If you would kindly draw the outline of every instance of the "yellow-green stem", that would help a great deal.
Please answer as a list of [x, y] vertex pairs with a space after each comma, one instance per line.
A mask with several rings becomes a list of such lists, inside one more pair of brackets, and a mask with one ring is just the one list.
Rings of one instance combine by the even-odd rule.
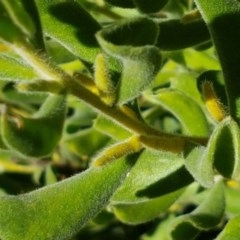
[[92, 165], [96, 167], [104, 165], [112, 161], [120, 158], [126, 155], [132, 154], [138, 152], [142, 149], [142, 145], [139, 136], [133, 136], [128, 139], [122, 142], [116, 144], [108, 148], [95, 158]]
[[11, 172], [25, 174], [30, 174], [34, 173], [37, 169], [37, 167], [33, 166], [26, 166], [14, 163], [13, 163], [6, 161], [1, 161], [0, 159], [0, 172], [9, 172], [9, 173]]
[[50, 62], [45, 54], [46, 53], [39, 53], [28, 44], [28, 43], [21, 42], [19, 43], [15, 43], [10, 45], [11, 49], [17, 53], [24, 60], [32, 67], [34, 68], [34, 69], [43, 80], [50, 80], [48, 81], [55, 80], [60, 80], [62, 77], [62, 71], [54, 65], [53, 65], [51, 61]]
[[[96, 95], [86, 88], [79, 82], [79, 78], [89, 80], [88, 77], [82, 74], [78, 74], [78, 80], [72, 77], [56, 66], [43, 54], [37, 54], [35, 49], [34, 49], [26, 43], [25, 44], [21, 43], [21, 44], [12, 45], [12, 49], [17, 53], [35, 69], [39, 74], [43, 78], [50, 81], [53, 80], [58, 81], [63, 84], [70, 93], [82, 100], [93, 107], [102, 114], [106, 115], [106, 117], [110, 118], [123, 127], [129, 130], [135, 134], [143, 136], [149, 136], [149, 135], [173, 139], [180, 139], [186, 141], [190, 141], [204, 145], [208, 142], [206, 138], [197, 138], [185, 136], [171, 134], [162, 132], [151, 127], [136, 118], [133, 118], [125, 113], [122, 109], [117, 106], [111, 107], [107, 105]], [[153, 148], [155, 148], [153, 143]]]

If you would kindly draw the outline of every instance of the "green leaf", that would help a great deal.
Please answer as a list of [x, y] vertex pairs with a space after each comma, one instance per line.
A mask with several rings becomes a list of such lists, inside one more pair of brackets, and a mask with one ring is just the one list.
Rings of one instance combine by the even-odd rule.
[[[214, 50], [214, 48], [209, 49], [204, 51], [197, 51], [191, 48], [188, 48], [183, 50], [183, 55], [185, 62], [186, 65], [189, 70], [189, 68], [191, 69], [198, 72], [206, 71], [206, 69], [216, 70], [216, 71], [221, 69], [221, 67], [217, 58], [216, 57]], [[206, 80], [210, 80], [212, 79], [208, 79]]]
[[53, 184], [57, 182], [57, 178], [55, 174], [51, 165], [48, 165], [46, 168], [45, 172], [44, 173], [44, 181], [45, 185], [48, 185]]
[[136, 224], [152, 220], [154, 218], [171, 206], [182, 193], [184, 187], [192, 182], [192, 178], [188, 173], [183, 166], [183, 159], [178, 156], [171, 153], [145, 150], [138, 159], [128, 177], [114, 195], [111, 200], [111, 204], [114, 212], [121, 221], [133, 224]]
[[195, 180], [201, 184], [203, 186], [207, 187], [211, 187], [214, 183], [214, 169], [213, 165], [212, 152], [210, 148], [210, 146], [208, 146], [208, 150], [205, 150], [205, 147], [198, 147], [193, 149], [188, 155], [185, 163], [187, 170], [191, 173]]
[[109, 139], [107, 136], [92, 128], [82, 130], [76, 133], [65, 136], [63, 140], [62, 139], [62, 144], [67, 146], [68, 149], [75, 154], [79, 156], [87, 156], [89, 157], [96, 153], [97, 151], [103, 147], [108, 143]]
[[227, 182], [225, 186], [226, 208], [226, 212], [228, 216], [232, 217], [237, 215], [240, 214], [240, 207], [239, 203], [240, 199], [240, 186], [239, 182], [234, 180], [231, 180]]
[[13, 24], [10, 19], [5, 16], [1, 14], [3, 12], [2, 7], [0, 4], [0, 41], [4, 42], [13, 43], [20, 40], [21, 41], [23, 40], [23, 36], [22, 32], [18, 29], [18, 27]]
[[32, 68], [22, 61], [22, 60], [6, 54], [0, 54], [0, 66], [1, 64], [0, 76], [1, 80], [11, 81], [30, 80], [36, 78], [36, 74]]
[[3, 140], [1, 132], [0, 133], [0, 151], [3, 150], [8, 150], [8, 149]]
[[133, 1], [139, 10], [145, 13], [152, 13], [160, 11], [160, 9], [164, 7], [164, 5], [169, 1], [167, 0], [157, 0], [159, 1], [151, 0], [146, 1], [144, 0], [133, 0]]
[[[126, 58], [123, 59], [123, 70], [121, 79], [121, 83], [119, 95], [119, 102], [121, 103], [126, 102], [140, 95], [141, 91], [142, 91], [148, 87], [154, 79], [160, 67], [161, 59], [160, 55], [157, 49], [153, 47], [143, 47], [145, 48], [125, 49]], [[127, 57], [130, 53], [129, 58]], [[123, 55], [124, 58], [124, 52]]]
[[42, 30], [42, 28], [39, 13], [37, 8], [35, 0], [21, 0], [22, 3], [25, 9], [25, 10], [31, 18], [32, 23], [33, 21], [35, 31], [31, 33], [33, 37], [34, 38], [30, 39], [36, 49], [40, 49], [43, 50], [45, 49], [44, 38]]
[[16, 89], [16, 87], [15, 83], [11, 82], [6, 83], [4, 80], [2, 84], [2, 88], [0, 93], [0, 97], [4, 102], [9, 104], [13, 104], [16, 106], [18, 106], [30, 112], [36, 111], [34, 105], [38, 105], [43, 103], [42, 102], [47, 98], [47, 93], [39, 92], [21, 92]]
[[162, 21], [159, 23], [160, 33], [157, 40], [156, 45], [157, 46], [162, 50], [169, 51], [181, 49], [193, 46], [209, 40], [210, 39], [210, 35], [209, 34], [208, 29], [203, 20], [197, 20], [189, 22], [184, 23], [183, 21], [176, 19], [171, 19], [173, 20], [168, 20]]
[[42, 157], [50, 154], [56, 146], [60, 139], [63, 126], [63, 122], [65, 117], [66, 104], [65, 103], [65, 96], [61, 95], [53, 95], [48, 97], [39, 110], [39, 111], [30, 118], [23, 117], [19, 118], [16, 123], [6, 112], [2, 115], [1, 124], [1, 129], [3, 140], [6, 145], [9, 149], [13, 150], [27, 157]]
[[178, 18], [182, 16], [186, 13], [186, 10], [189, 11], [189, 7], [191, 7], [193, 3], [189, 4], [190, 3], [185, 0], [176, 1], [172, 0], [169, 0], [167, 5], [165, 6], [164, 11], [171, 13], [172, 16], [176, 18]]
[[124, 128], [117, 124], [112, 120], [105, 117], [101, 115], [100, 114], [94, 122], [94, 128], [95, 128], [99, 131], [106, 134], [112, 138], [116, 140], [123, 140], [128, 138], [133, 135], [132, 134], [130, 131], [128, 131]]
[[50, 1], [46, 0], [37, 0], [36, 3], [38, 7], [40, 14], [41, 19], [44, 33], [54, 39], [75, 55], [88, 62], [93, 62], [97, 54], [100, 51], [95, 38], [95, 33], [100, 29], [100, 25], [91, 16], [79, 3], [71, 1], [63, 0], [65, 1], [57, 0]]
[[237, 240], [239, 239], [240, 229], [240, 223], [239, 225], [240, 219], [240, 215], [239, 215], [235, 217], [229, 220], [229, 221], [225, 227], [222, 231], [218, 236], [216, 239], [217, 240]]
[[70, 134], [72, 133], [76, 133], [79, 130], [90, 127], [91, 126], [93, 121], [97, 116], [97, 115], [92, 108], [82, 101], [80, 101], [76, 98], [72, 96], [68, 96], [68, 100], [67, 104], [70, 110], [72, 110], [72, 115], [68, 116], [68, 117], [66, 120], [65, 127], [66, 125], [66, 132]]
[[128, 8], [136, 8], [140, 11], [144, 13], [152, 13], [160, 11], [160, 9], [164, 7], [168, 1], [169, 0], [158, 0], [160, 1], [151, 0], [147, 2], [143, 0], [123, 0], [125, 1], [117, 0], [104, 0], [109, 4], [117, 7]]
[[175, 191], [153, 199], [142, 202], [134, 203], [117, 203], [112, 206], [113, 211], [117, 218], [121, 221], [128, 224], [135, 225], [151, 221], [159, 216], [159, 214], [164, 213], [178, 198], [183, 192], [183, 188], [179, 190]]
[[[76, 65], [76, 71], [79, 71], [83, 69], [84, 67], [83, 63], [79, 60], [76, 60], [76, 57], [70, 52], [60, 44], [52, 39], [48, 39], [45, 43], [47, 52], [50, 57], [55, 63], [60, 64], [61, 68], [69, 65], [71, 66], [71, 65], [75, 67]], [[63, 68], [64, 70], [66, 69], [64, 68]]]
[[172, 239], [180, 240], [191, 239], [195, 239], [199, 232], [203, 230], [208, 230], [218, 225], [222, 219], [224, 214], [225, 206], [225, 202], [224, 191], [222, 182], [219, 182], [212, 188], [207, 197], [194, 211], [188, 214], [179, 217], [175, 219], [171, 227], [171, 231]]
[[169, 216], [161, 221], [160, 222], [154, 230], [153, 232], [152, 228], [150, 231], [143, 235], [142, 240], [170, 240], [170, 238], [168, 230], [171, 225], [172, 221], [173, 221], [174, 217], [173, 215], [169, 215]]
[[[166, 57], [170, 59], [162, 66], [162, 67], [151, 86], [157, 89], [161, 87], [165, 87], [169, 85], [170, 81], [174, 78], [178, 79], [179, 73], [180, 75], [182, 71], [186, 72], [186, 70], [184, 67], [184, 66], [178, 64], [174, 57], [174, 59], [171, 59], [172, 54], [169, 55], [170, 54], [166, 53], [167, 55]], [[183, 60], [182, 59], [182, 53], [180, 52], [174, 52], [174, 56], [175, 56], [176, 53], [178, 59], [180, 58], [181, 63], [185, 61]]]
[[14, 1], [2, 0], [1, 3], [6, 12], [6, 13], [11, 20], [13, 24], [19, 28], [22, 32], [22, 33], [31, 38], [32, 38], [35, 32], [35, 27], [30, 17], [27, 12], [26, 12], [22, 3], [22, 1]]
[[211, 187], [213, 184], [215, 172], [215, 167], [219, 173], [228, 178], [234, 178], [238, 176], [239, 172], [239, 138], [240, 134], [238, 125], [231, 118], [227, 118], [217, 125], [209, 140], [206, 150], [202, 147], [194, 150], [190, 153], [186, 160], [186, 167], [197, 181], [202, 185], [206, 187]]
[[238, 178], [240, 169], [240, 132], [238, 124], [232, 119], [230, 119], [232, 118], [226, 119], [225, 125], [222, 129], [220, 134], [217, 140], [216, 145], [214, 156], [214, 162], [215, 166], [219, 173], [221, 173], [224, 177], [229, 178]]
[[119, 95], [119, 102], [122, 103], [129, 101], [140, 94], [142, 90], [149, 86], [154, 79], [160, 67], [161, 61], [161, 56], [158, 49], [156, 47], [152, 46], [154, 43], [158, 34], [158, 25], [151, 20], [144, 18], [139, 18], [131, 21], [125, 21], [121, 24], [108, 27], [97, 33], [97, 39], [102, 48], [110, 55], [120, 60], [123, 65]]
[[37, 49], [44, 49], [44, 45], [42, 33], [41, 24], [39, 19], [38, 12], [34, 0], [25, 0], [11, 1], [3, 0], [0, 5], [0, 13], [1, 23], [0, 34], [2, 39], [8, 42], [12, 43], [25, 42], [26, 44], [26, 39], [32, 43]]
[[[1, 174], [5, 173], [20, 174], [24, 175], [23, 174], [27, 175], [29, 174], [33, 174], [40, 170], [42, 168], [31, 165], [26, 165], [22, 164], [14, 163], [11, 158], [14, 156], [14, 153], [10, 152], [11, 151], [0, 150], [1, 157], [0, 160], [0, 168]], [[5, 185], [4, 181], [3, 184], [4, 185]]]
[[[143, 201], [149, 198], [160, 196], [183, 187], [192, 181], [192, 178], [188, 174], [186, 170], [183, 170], [183, 159], [179, 156], [175, 154], [167, 152], [162, 152], [150, 150], [145, 150], [138, 158], [136, 163], [133, 168], [128, 177], [112, 198], [112, 202], [121, 202], [126, 200], [133, 203]], [[168, 186], [166, 186], [166, 182], [168, 182]]]
[[199, 136], [203, 137], [208, 136], [209, 132], [209, 128], [207, 120], [204, 113], [198, 103], [191, 98], [184, 94], [184, 93], [174, 89], [167, 89], [159, 91], [156, 95], [145, 95], [146, 99], [152, 102], [162, 106], [173, 114], [181, 123], [183, 132], [188, 135]]
[[180, 72], [176, 72], [171, 76], [170, 77], [170, 83], [171, 88], [176, 89], [182, 92], [187, 96], [194, 100], [195, 101], [201, 106], [203, 106], [204, 102], [203, 104], [202, 98], [197, 87], [197, 82], [195, 77], [192, 73], [187, 71], [185, 73], [183, 70]]
[[105, 207], [108, 202], [110, 197], [125, 177], [130, 167], [129, 163], [125, 160], [121, 159], [105, 166], [101, 168], [92, 168], [82, 173], [63, 181], [26, 194], [15, 196], [5, 196], [0, 198], [0, 235], [1, 239], [16, 240], [16, 239], [29, 240], [51, 240], [55, 239], [62, 240], [68, 239], [74, 236], [80, 229], [84, 225]]

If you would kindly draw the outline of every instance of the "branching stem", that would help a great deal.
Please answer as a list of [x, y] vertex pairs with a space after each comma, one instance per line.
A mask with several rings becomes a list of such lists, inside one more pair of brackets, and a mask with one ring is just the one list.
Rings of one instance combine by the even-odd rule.
[[[155, 142], [147, 141], [148, 146], [155, 149], [159, 149], [156, 144], [158, 141], [162, 143], [164, 139], [169, 139], [169, 141], [174, 140], [173, 141], [182, 143], [183, 142], [188, 141], [203, 145], [207, 144], [207, 138], [198, 138], [178, 135], [166, 133], [162, 132], [151, 127], [144, 122], [136, 118], [134, 118], [126, 114], [120, 107], [116, 105], [112, 107], [105, 104], [98, 96], [82, 85], [79, 81], [81, 77], [85, 83], [85, 80], [89, 81], [89, 77], [82, 74], [78, 74], [78, 80], [72, 77], [59, 68], [46, 57], [48, 56], [41, 54], [37, 54], [35, 50], [30, 46], [26, 42], [23, 46], [22, 43], [18, 45], [13, 45], [12, 49], [22, 57], [26, 61], [37, 71], [41, 78], [45, 79], [49, 81], [57, 81], [63, 84], [69, 92], [78, 98], [95, 108], [98, 112], [115, 121], [115, 122], [134, 134], [139, 136], [154, 136], [154, 140]], [[142, 138], [142, 140], [146, 141], [145, 137]]]

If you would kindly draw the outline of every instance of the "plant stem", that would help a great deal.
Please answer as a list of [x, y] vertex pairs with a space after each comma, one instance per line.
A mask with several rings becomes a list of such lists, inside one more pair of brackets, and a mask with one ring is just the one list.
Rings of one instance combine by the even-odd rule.
[[224, 76], [226, 89], [228, 98], [229, 108], [230, 115], [240, 124], [240, 68], [239, 66], [240, 60], [240, 2], [237, 0], [220, 0], [216, 1], [212, 0], [195, 0], [196, 3], [204, 19], [208, 26], [217, 51], [222, 68]]
[[[155, 136], [155, 140], [161, 140], [160, 143], [164, 139], [169, 138], [174, 140], [179, 139], [181, 143], [184, 139], [184, 141], [189, 141], [204, 145], [208, 142], [206, 138], [197, 138], [166, 133], [160, 131], [153, 128], [149, 126], [144, 122], [136, 118], [134, 118], [126, 114], [120, 107], [116, 106], [111, 107], [106, 104], [96, 95], [79, 83], [79, 79], [82, 78], [84, 82], [89, 81], [89, 77], [79, 73], [78, 76], [78, 80], [72, 77], [56, 66], [52, 62], [47, 59], [47, 56], [42, 54], [38, 55], [35, 50], [26, 44], [22, 47], [22, 42], [20, 46], [16, 45], [11, 48], [17, 53], [35, 69], [43, 79], [57, 81], [63, 84], [70, 93], [82, 100], [96, 109], [100, 113], [113, 120], [118, 124], [130, 131], [136, 135], [143, 136]], [[152, 148], [156, 148], [156, 143], [152, 144]]]
[[10, 162], [11, 161], [6, 161], [2, 160], [4, 161], [0, 161], [0, 172], [9, 172], [9, 173], [11, 172], [25, 174], [31, 174], [35, 172], [38, 168], [35, 166], [26, 166]]
[[54, 65], [48, 58], [46, 53], [42, 52], [39, 52], [39, 53], [26, 42], [18, 42], [20, 43], [15, 43], [10, 45], [10, 48], [14, 51], [33, 68], [39, 75], [43, 80], [47, 80], [51, 81], [54, 80], [59, 81], [62, 79], [63, 71], [59, 68]]
[[[65, 84], [70, 90], [71, 93], [79, 98], [89, 104], [107, 117], [110, 118], [123, 127], [138, 135], [149, 136], [153, 136], [166, 139], [166, 138], [175, 139], [173, 140], [179, 139], [194, 142], [203, 145], [207, 143], [207, 138], [198, 138], [178, 135], [167, 133], [162, 132], [149, 126], [145, 123], [141, 121], [136, 118], [133, 118], [128, 115], [117, 106], [110, 107], [103, 102], [102, 102], [100, 98], [87, 89], [80, 85], [73, 79], [71, 81], [66, 81]], [[153, 148], [155, 148], [156, 144], [154, 144]]]

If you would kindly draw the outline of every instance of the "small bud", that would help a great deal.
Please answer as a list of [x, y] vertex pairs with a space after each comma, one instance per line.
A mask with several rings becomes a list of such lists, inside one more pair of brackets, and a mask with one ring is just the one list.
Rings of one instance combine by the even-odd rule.
[[203, 98], [208, 111], [212, 117], [215, 121], [219, 122], [224, 119], [227, 115], [227, 113], [224, 106], [223, 105], [219, 100], [213, 88], [213, 84], [211, 82], [207, 81], [205, 81], [204, 83], [203, 81], [202, 88]]
[[127, 140], [116, 144], [108, 148], [99, 154], [93, 162], [93, 166], [97, 167], [105, 165], [105, 164], [122, 157], [126, 155], [135, 153], [141, 150], [142, 149], [142, 145], [139, 139], [139, 136], [134, 136], [127, 139]]
[[96, 85], [99, 91], [100, 96], [103, 102], [104, 102], [108, 105], [111, 106], [115, 104], [117, 96], [116, 91], [116, 87], [113, 82], [109, 75], [110, 75], [107, 68], [104, 57], [102, 54], [98, 54], [95, 61], [94, 77]]

